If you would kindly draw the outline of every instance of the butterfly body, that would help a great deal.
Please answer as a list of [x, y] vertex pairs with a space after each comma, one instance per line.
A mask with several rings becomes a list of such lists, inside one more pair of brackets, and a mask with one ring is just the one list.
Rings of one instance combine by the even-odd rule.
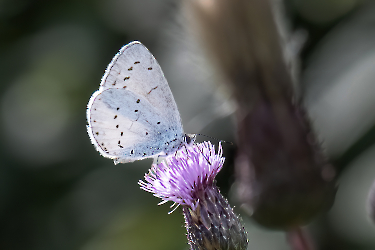
[[115, 163], [123, 163], [173, 153], [190, 141], [194, 141], [195, 136], [188, 136], [184, 133], [179, 112], [171, 91], [160, 67], [153, 55], [140, 42], [133, 42], [124, 46], [108, 66], [100, 85], [99, 90], [94, 93], [90, 99], [87, 111], [88, 133], [97, 150], [105, 157], [114, 159]]

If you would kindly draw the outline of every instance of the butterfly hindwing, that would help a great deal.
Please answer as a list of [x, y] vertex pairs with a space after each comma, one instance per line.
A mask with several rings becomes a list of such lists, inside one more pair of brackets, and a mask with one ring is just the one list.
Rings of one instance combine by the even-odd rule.
[[111, 88], [96, 94], [91, 106], [90, 117], [90, 126], [89, 130], [94, 144], [97, 148], [104, 156], [116, 159], [129, 158], [129, 161], [145, 158], [164, 152], [168, 153], [170, 148], [178, 147], [180, 143], [184, 140], [182, 128], [171, 123], [160, 114], [145, 98], [125, 89], [117, 89]]

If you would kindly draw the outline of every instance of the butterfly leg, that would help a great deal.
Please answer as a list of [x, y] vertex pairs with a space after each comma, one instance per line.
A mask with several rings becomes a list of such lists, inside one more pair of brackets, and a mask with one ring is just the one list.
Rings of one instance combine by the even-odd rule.
[[209, 165], [212, 165], [210, 161], [208, 160], [210, 159], [207, 159], [203, 152], [203, 149], [199, 148], [199, 147], [194, 141], [194, 145], [196, 145], [199, 149], [201, 152], [203, 157], [205, 158]]
[[153, 164], [158, 165], [159, 163], [159, 159], [160, 155], [157, 156], [157, 157], [153, 159]]

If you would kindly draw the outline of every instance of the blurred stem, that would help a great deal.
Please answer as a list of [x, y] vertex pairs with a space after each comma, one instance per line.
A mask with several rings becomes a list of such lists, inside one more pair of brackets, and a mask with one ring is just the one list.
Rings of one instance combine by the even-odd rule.
[[338, 158], [333, 161], [338, 170], [338, 174], [339, 174], [355, 159], [361, 154], [371, 147], [375, 144], [375, 126], [373, 126], [360, 138], [350, 147]]
[[287, 232], [287, 240], [290, 245], [292, 250], [315, 250], [314, 243], [313, 245], [312, 240], [308, 231], [301, 228], [302, 227], [298, 227], [294, 229]]

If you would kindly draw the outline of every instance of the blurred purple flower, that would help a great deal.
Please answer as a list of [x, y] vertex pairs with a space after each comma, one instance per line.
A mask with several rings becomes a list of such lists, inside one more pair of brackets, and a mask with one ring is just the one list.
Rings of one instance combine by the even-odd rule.
[[222, 148], [220, 143], [217, 154], [214, 146], [209, 142], [204, 142], [199, 144], [188, 146], [180, 150], [174, 155], [168, 156], [166, 160], [157, 165], [155, 163], [145, 176], [146, 182], [140, 180], [139, 184], [143, 190], [150, 192], [163, 200], [159, 205], [173, 200], [174, 204], [170, 207], [182, 205], [183, 209], [189, 243], [192, 249], [247, 249], [247, 237], [246, 232], [239, 219], [234, 213], [228, 202], [221, 194], [215, 183], [215, 177], [222, 167], [225, 159], [222, 155]]

